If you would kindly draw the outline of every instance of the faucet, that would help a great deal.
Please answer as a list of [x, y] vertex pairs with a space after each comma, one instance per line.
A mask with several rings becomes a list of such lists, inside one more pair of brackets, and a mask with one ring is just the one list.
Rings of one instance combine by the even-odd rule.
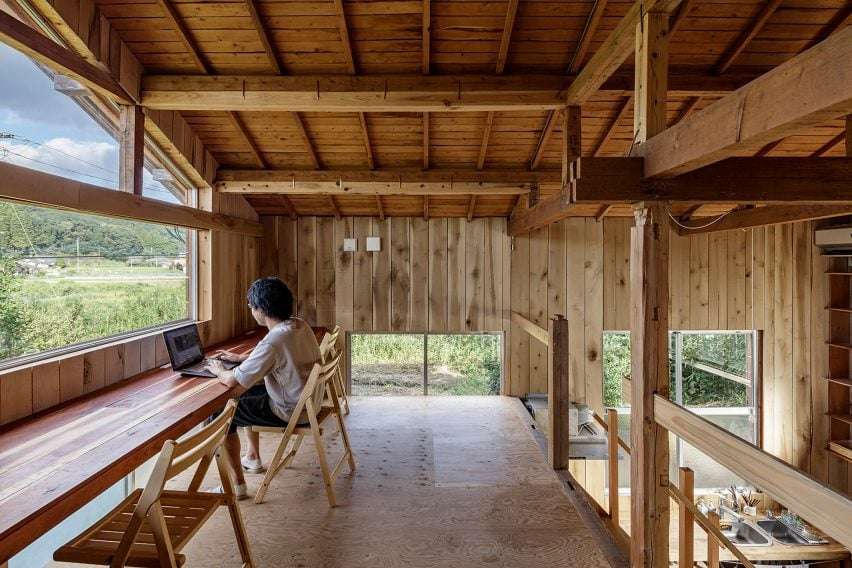
[[742, 518], [741, 515], [732, 509], [724, 505], [723, 506], [720, 501], [718, 508], [718, 513], [720, 518], [722, 518], [724, 513], [726, 513], [738, 522], [742, 522]]

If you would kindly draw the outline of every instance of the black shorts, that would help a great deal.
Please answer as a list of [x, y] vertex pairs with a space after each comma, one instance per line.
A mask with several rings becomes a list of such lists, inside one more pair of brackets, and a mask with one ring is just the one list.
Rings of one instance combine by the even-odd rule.
[[[286, 428], [287, 422], [278, 417], [272, 410], [269, 396], [263, 381], [248, 390], [239, 397], [235, 413], [230, 426], [229, 433], [235, 433], [238, 427], [258, 426], [277, 427]], [[215, 417], [222, 411], [215, 413]]]

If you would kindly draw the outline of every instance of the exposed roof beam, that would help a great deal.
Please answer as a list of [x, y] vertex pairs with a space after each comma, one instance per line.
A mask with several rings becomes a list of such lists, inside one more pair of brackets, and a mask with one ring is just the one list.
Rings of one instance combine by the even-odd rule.
[[577, 73], [582, 66], [592, 40], [595, 34], [607, 3], [607, 0], [596, 0], [589, 14], [579, 42], [568, 68], [568, 74], [572, 74]]
[[244, 0], [251, 17], [253, 23], [256, 29], [269, 61], [276, 73], [280, 75], [284, 73], [284, 68], [280, 58], [280, 54], [273, 44], [267, 29], [260, 15], [257, 7], [256, 0]]
[[430, 157], [429, 153], [430, 139], [430, 117], [428, 112], [424, 112], [422, 116], [422, 166], [424, 170], [428, 170], [430, 166]]
[[844, 141], [846, 137], [846, 131], [842, 131], [835, 136], [811, 154], [812, 157], [818, 157], [822, 156], [832, 150], [836, 146], [840, 145]]
[[322, 169], [323, 166], [317, 154], [301, 117], [298, 112], [293, 112], [291, 115], [297, 127], [298, 132], [303, 141], [303, 142], [315, 169]]
[[801, 130], [852, 113], [852, 26], [832, 36], [808, 51], [786, 62], [687, 119], [652, 138], [637, 148], [637, 154], [645, 156], [645, 176], [671, 176], [690, 171], [729, 157], [744, 150], [760, 147]]
[[477, 170], [482, 170], [484, 167], [486, 159], [489, 140], [494, 118], [494, 112], [488, 112], [486, 116], [486, 120], [483, 132], [477, 163]]
[[531, 156], [529, 168], [533, 170], [537, 169], [541, 161], [549, 139], [556, 125], [559, 121], [560, 113], [554, 111], [547, 114], [544, 125], [542, 129], [537, 143]]
[[289, 197], [285, 195], [280, 195], [279, 198], [280, 202], [287, 212], [289, 217], [294, 220], [299, 216], [295, 207]]
[[702, 102], [703, 98], [704, 97], [698, 96], [689, 100], [680, 114], [670, 126], [677, 124], [689, 117], [696, 109], [698, 105]]
[[267, 163], [263, 157], [256, 143], [238, 113], [234, 112], [228, 112], [227, 114], [237, 132], [243, 139], [246, 144], [249, 148], [258, 166], [263, 169], [268, 167]]
[[430, 58], [431, 36], [431, 0], [423, 0], [422, 7], [422, 65], [422, 74], [429, 75], [431, 69]]
[[196, 66], [206, 74], [212, 74], [212, 69], [202, 55], [197, 45], [177, 12], [169, 0], [156, 0], [161, 9], [166, 12], [167, 17], [177, 29], [178, 34]]
[[358, 113], [361, 126], [369, 169], [376, 169], [374, 155], [370, 138], [368, 126], [365, 113], [361, 112]]
[[697, 0], [682, 0], [676, 11], [672, 15], [670, 19], [669, 32], [670, 37], [678, 30], [697, 3]]
[[132, 104], [139, 99], [139, 92], [129, 93], [106, 71], [88, 62], [81, 57], [0, 9], [0, 41], [38, 62], [60, 73], [71, 77], [93, 91], [122, 104]]
[[508, 0], [507, 6], [507, 10], [497, 55], [496, 70], [496, 74], [502, 74], [506, 64], [510, 42], [518, 7], [519, 0]]
[[604, 147], [611, 138], [617, 126], [623, 119], [632, 105], [633, 99], [633, 95], [630, 95], [624, 102], [608, 127], [600, 141], [598, 143], [592, 155], [595, 157], [599, 156]]
[[328, 195], [329, 204], [335, 218], [338, 220], [342, 218], [341, 212], [335, 200], [333, 195]]
[[713, 224], [709, 224], [704, 220], [694, 228], [684, 228], [674, 223], [675, 230], [682, 235], [690, 235], [704, 233], [743, 229], [771, 225], [817, 220], [843, 216], [852, 215], [852, 205], [776, 205], [732, 211]]
[[[327, 75], [274, 76], [268, 75], [147, 75], [142, 78], [142, 103], [145, 107], [164, 110], [277, 111], [382, 112], [428, 112], [526, 110], [542, 111], [562, 108], [566, 103], [563, 95], [566, 86], [575, 84], [571, 77], [552, 75], [448, 75], [434, 76], [412, 75], [371, 75], [367, 76]], [[723, 96], [745, 85], [757, 76], [753, 74], [727, 74], [721, 78], [684, 72], [673, 69], [668, 78], [670, 96]], [[633, 92], [633, 74], [619, 73], [606, 81], [602, 89], [605, 94], [627, 96]]]
[[[560, 186], [561, 171], [552, 170], [547, 172], [529, 172], [514, 170], [428, 170], [409, 169], [405, 170], [244, 170], [220, 170], [215, 185], [218, 191], [228, 193], [257, 194], [301, 194], [312, 193], [335, 194], [361, 194], [456, 195], [460, 194], [495, 195], [519, 194], [528, 192], [531, 184], [536, 183], [555, 189]], [[588, 171], [593, 172], [616, 166], [616, 159], [601, 159], [598, 163], [586, 164]]]
[[338, 29], [341, 41], [347, 61], [348, 74], [354, 75], [357, 71], [348, 28], [343, 1], [341, 0], [332, 0], [337, 13], [338, 23]]
[[470, 222], [473, 218], [475, 210], [477, 199], [477, 195], [471, 195], [469, 199], [466, 216], [468, 222]]
[[714, 68], [714, 72], [719, 75], [725, 73], [750, 42], [761, 30], [781, 4], [783, 0], [768, 0], [763, 8], [751, 22], [746, 30], [742, 33], [718, 62]]
[[377, 207], [378, 214], [379, 218], [383, 221], [385, 217], [384, 209], [382, 200], [381, 195], [377, 194], [375, 196]]
[[847, 21], [852, 15], [852, 5], [848, 1], [843, 7], [839, 8], [832, 18], [820, 31], [815, 38], [808, 43], [803, 50], [804, 51], [823, 41], [841, 28], [846, 25]]

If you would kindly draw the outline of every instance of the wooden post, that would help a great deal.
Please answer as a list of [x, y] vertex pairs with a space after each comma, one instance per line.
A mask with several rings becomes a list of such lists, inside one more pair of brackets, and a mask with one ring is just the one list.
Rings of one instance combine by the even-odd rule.
[[636, 144], [640, 144], [666, 129], [666, 107], [668, 56], [668, 26], [669, 14], [662, 12], [651, 12], [644, 14], [637, 26], [635, 57], [635, 94], [634, 135]]
[[635, 226], [632, 230], [630, 267], [632, 408], [631, 413], [631, 522], [632, 532], [631, 567], [667, 567], [669, 560], [669, 498], [667, 493], [669, 457], [668, 432], [654, 421], [654, 394], [668, 398], [669, 385], [668, 346], [669, 285], [668, 280], [669, 221], [667, 204], [660, 202], [638, 204], [635, 210]]
[[[708, 532], [707, 535], [708, 548], [707, 553], [707, 564], [708, 568], [720, 568], [719, 556], [720, 548], [720, 544], [713, 534]], [[708, 519], [712, 525], [719, 528], [720, 522], [719, 516], [716, 512], [712, 511], [708, 513]]]
[[569, 361], [568, 321], [560, 314], [556, 314], [551, 321], [549, 348], [548, 391], [549, 417], [548, 456], [551, 466], [555, 469], [567, 469], [569, 462], [569, 410], [570, 406], [569, 389]]
[[609, 493], [609, 513], [615, 527], [619, 526], [620, 517], [619, 506], [619, 469], [618, 462], [619, 446], [618, 413], [616, 409], [607, 409], [608, 441]]
[[[693, 568], [694, 564], [694, 516], [690, 509], [685, 505], [681, 503], [679, 507], [679, 564], [680, 568]], [[679, 471], [679, 488], [685, 497], [694, 503], [694, 471], [686, 467], [681, 467]]]
[[143, 188], [144, 140], [144, 115], [141, 107], [137, 105], [123, 105], [120, 110], [119, 171], [118, 190], [128, 192], [141, 196]]

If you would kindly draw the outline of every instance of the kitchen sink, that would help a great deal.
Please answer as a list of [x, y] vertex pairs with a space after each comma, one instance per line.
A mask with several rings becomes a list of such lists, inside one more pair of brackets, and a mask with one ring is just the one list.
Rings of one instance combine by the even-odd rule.
[[770, 546], [771, 540], [764, 531], [747, 522], [740, 521], [734, 523], [731, 529], [721, 531], [734, 544], [738, 546]]
[[758, 526], [765, 531], [774, 539], [780, 543], [791, 545], [814, 545], [823, 543], [823, 541], [809, 541], [790, 529], [787, 525], [776, 519], [757, 520]]

